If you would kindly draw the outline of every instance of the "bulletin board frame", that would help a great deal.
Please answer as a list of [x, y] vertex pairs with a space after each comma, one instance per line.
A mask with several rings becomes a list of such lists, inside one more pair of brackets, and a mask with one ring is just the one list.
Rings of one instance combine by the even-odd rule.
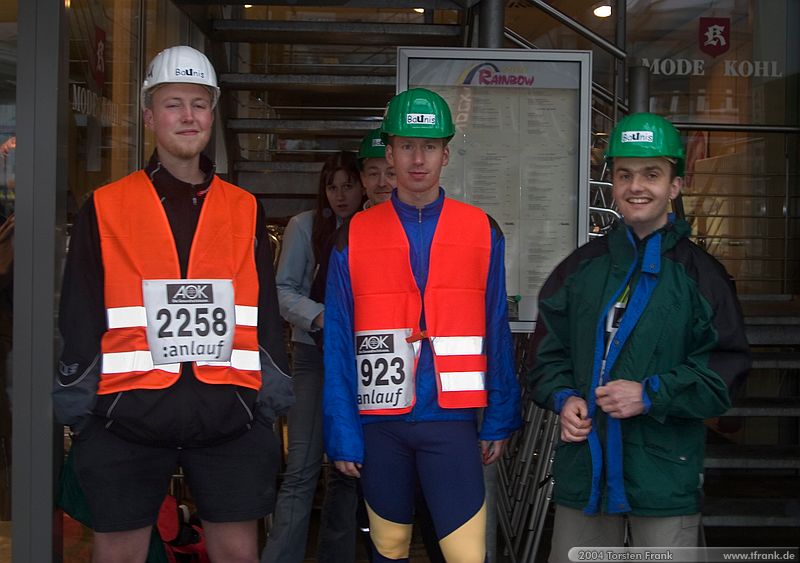
[[532, 332], [536, 318], [538, 293], [547, 276], [569, 253], [589, 240], [589, 203], [591, 80], [592, 55], [590, 51], [398, 47], [396, 92], [422, 87], [438, 92], [448, 101], [456, 127], [456, 135], [450, 142], [450, 164], [443, 170], [441, 183], [449, 196], [481, 207], [500, 224], [506, 239], [506, 265], [510, 323], [513, 332]]

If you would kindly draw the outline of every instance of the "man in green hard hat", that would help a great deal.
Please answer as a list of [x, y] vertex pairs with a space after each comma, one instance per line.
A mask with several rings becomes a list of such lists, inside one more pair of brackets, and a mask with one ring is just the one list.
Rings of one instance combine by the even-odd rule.
[[552, 471], [555, 481], [553, 500], [557, 507], [549, 562], [566, 562], [571, 547], [621, 547], [627, 536], [630, 547], [697, 546], [700, 538], [700, 498], [702, 492], [706, 418], [722, 415], [730, 406], [729, 390], [749, 370], [750, 360], [739, 303], [730, 277], [719, 262], [689, 240], [690, 225], [670, 214], [670, 202], [680, 194], [685, 155], [679, 135], [673, 125], [658, 115], [643, 113], [626, 116], [612, 132], [606, 156], [612, 165], [614, 199], [622, 216], [607, 235], [577, 249], [556, 268], [539, 293], [539, 316], [533, 341], [535, 364], [527, 377], [536, 404], [560, 414], [561, 432]]
[[377, 128], [364, 136], [360, 144], [358, 155], [361, 181], [366, 191], [367, 200], [364, 205], [365, 209], [389, 199], [395, 184], [395, 176], [393, 167], [388, 164], [385, 154], [385, 145], [381, 135], [381, 128]]
[[[408, 561], [412, 526], [415, 485], [419, 484], [431, 513], [440, 546], [447, 561], [483, 563], [486, 555], [485, 539], [486, 511], [482, 465], [494, 462], [501, 454], [507, 437], [520, 426], [519, 387], [515, 377], [506, 302], [503, 235], [496, 223], [478, 208], [446, 197], [438, 182], [449, 157], [448, 143], [455, 131], [448, 106], [438, 94], [422, 88], [399, 93], [389, 102], [382, 126], [386, 160], [395, 170], [397, 186], [389, 201], [356, 214], [339, 236], [330, 258], [326, 296], [326, 326], [324, 338], [325, 380], [323, 398], [325, 450], [339, 471], [361, 479], [369, 516], [374, 562]], [[484, 408], [483, 424], [478, 429], [477, 410]]]

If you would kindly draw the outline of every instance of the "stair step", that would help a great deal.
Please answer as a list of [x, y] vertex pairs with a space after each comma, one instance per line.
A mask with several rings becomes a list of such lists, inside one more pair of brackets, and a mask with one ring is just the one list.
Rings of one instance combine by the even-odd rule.
[[797, 527], [754, 527], [744, 530], [737, 527], [709, 527], [704, 527], [706, 543], [708, 547], [729, 547], [733, 546], [750, 547], [760, 547], [789, 546], [797, 544]]
[[761, 469], [800, 469], [800, 446], [748, 446], [725, 444], [707, 444], [705, 463], [705, 468], [738, 468]]
[[707, 498], [730, 498], [734, 490], [735, 498], [742, 499], [749, 499], [770, 498], [774, 499], [789, 498], [800, 501], [800, 476], [790, 469], [766, 470], [742, 470], [710, 469], [705, 472], [704, 492]]
[[722, 498], [718, 499], [706, 498], [702, 509], [704, 527], [800, 527], [800, 499], [762, 499]]
[[225, 0], [221, 1], [199, 0], [173, 0], [174, 4], [187, 6], [194, 5], [220, 5], [241, 6], [246, 5], [261, 6], [265, 5], [278, 6], [291, 6], [296, 7], [301, 6], [347, 8], [383, 8], [404, 9], [423, 8], [427, 10], [460, 10], [474, 5], [480, 0], [324, 0], [320, 1], [316, 0]]
[[244, 73], [222, 73], [219, 77], [219, 85], [222, 89], [239, 90], [263, 90], [278, 91], [282, 90], [295, 91], [315, 90], [329, 93], [333, 91], [365, 88], [369, 88], [373, 94], [388, 93], [390, 97], [394, 92], [396, 80], [394, 76], [325, 74], [290, 74], [260, 73], [256, 74]]
[[227, 129], [233, 133], [290, 134], [305, 136], [361, 136], [376, 128], [380, 121], [373, 120], [294, 120], [271, 118], [264, 119], [242, 118], [232, 118], [227, 121]]
[[786, 318], [800, 318], [800, 299], [792, 295], [777, 295], [775, 296], [765, 296], [761, 298], [758, 296], [740, 296], [740, 302], [745, 318], [759, 318], [763, 319]]
[[240, 19], [242, 20], [214, 20], [212, 24], [211, 37], [215, 40], [230, 42], [252, 42], [286, 44], [370, 45], [394, 46], [401, 45], [430, 46], [459, 46], [462, 29], [459, 25], [431, 24], [409, 24], [366, 22], [320, 21], [277, 21]]
[[735, 405], [726, 412], [724, 416], [774, 416], [789, 417], [800, 416], [800, 397], [749, 397], [744, 399], [737, 401]]
[[323, 165], [323, 162], [297, 162], [275, 161], [239, 161], [234, 164], [235, 170], [242, 172], [259, 172], [282, 173], [309, 173], [316, 174], [320, 172]]
[[754, 351], [752, 354], [752, 368], [757, 369], [800, 369], [800, 352], [782, 352], [760, 351]]
[[755, 318], [745, 318], [745, 329], [748, 342], [752, 346], [796, 346], [800, 345], [800, 317], [796, 318], [792, 317], [761, 317]]
[[795, 345], [800, 345], [800, 301], [796, 296], [782, 295], [762, 298], [755, 296], [751, 299], [742, 299], [741, 302], [748, 341], [751, 345]]

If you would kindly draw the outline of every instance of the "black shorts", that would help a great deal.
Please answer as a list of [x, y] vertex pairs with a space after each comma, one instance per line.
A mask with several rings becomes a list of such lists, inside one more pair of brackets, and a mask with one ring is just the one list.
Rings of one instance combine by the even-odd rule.
[[273, 511], [276, 493], [276, 479], [280, 461], [277, 437], [266, 422], [256, 421], [248, 432], [227, 442], [206, 447], [184, 449], [148, 446], [123, 440], [107, 430], [100, 419], [95, 418], [88, 427], [77, 436], [73, 444], [76, 475], [89, 505], [93, 529], [98, 532], [112, 532], [138, 529], [155, 524], [160, 506], [168, 491], [170, 480], [178, 466], [182, 467], [200, 518], [210, 522], [238, 522], [262, 518]]

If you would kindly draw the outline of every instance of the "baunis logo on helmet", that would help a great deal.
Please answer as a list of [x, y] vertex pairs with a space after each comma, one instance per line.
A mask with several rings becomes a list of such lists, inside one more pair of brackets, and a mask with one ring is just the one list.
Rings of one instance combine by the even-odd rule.
[[167, 302], [170, 304], [209, 304], [214, 302], [213, 295], [213, 290], [211, 284], [180, 283], [182, 284], [166, 284], [167, 294]]
[[652, 131], [623, 131], [621, 134], [621, 143], [635, 142], [652, 143], [654, 138]]
[[406, 115], [406, 124], [425, 124], [436, 125], [436, 114], [430, 114], [410, 113]]
[[191, 68], [175, 68], [175, 76], [183, 76], [190, 77], [205, 78], [206, 74], [202, 71], [197, 69]]
[[394, 351], [392, 334], [374, 334], [370, 335], [358, 335], [356, 340], [357, 354], [361, 355], [366, 354], [376, 354], [393, 353]]
[[493, 63], [485, 62], [475, 66], [467, 72], [463, 81], [464, 85], [475, 84], [481, 85], [504, 86], [532, 87], [534, 83], [534, 76], [517, 72], [510, 72], [501, 69]]

